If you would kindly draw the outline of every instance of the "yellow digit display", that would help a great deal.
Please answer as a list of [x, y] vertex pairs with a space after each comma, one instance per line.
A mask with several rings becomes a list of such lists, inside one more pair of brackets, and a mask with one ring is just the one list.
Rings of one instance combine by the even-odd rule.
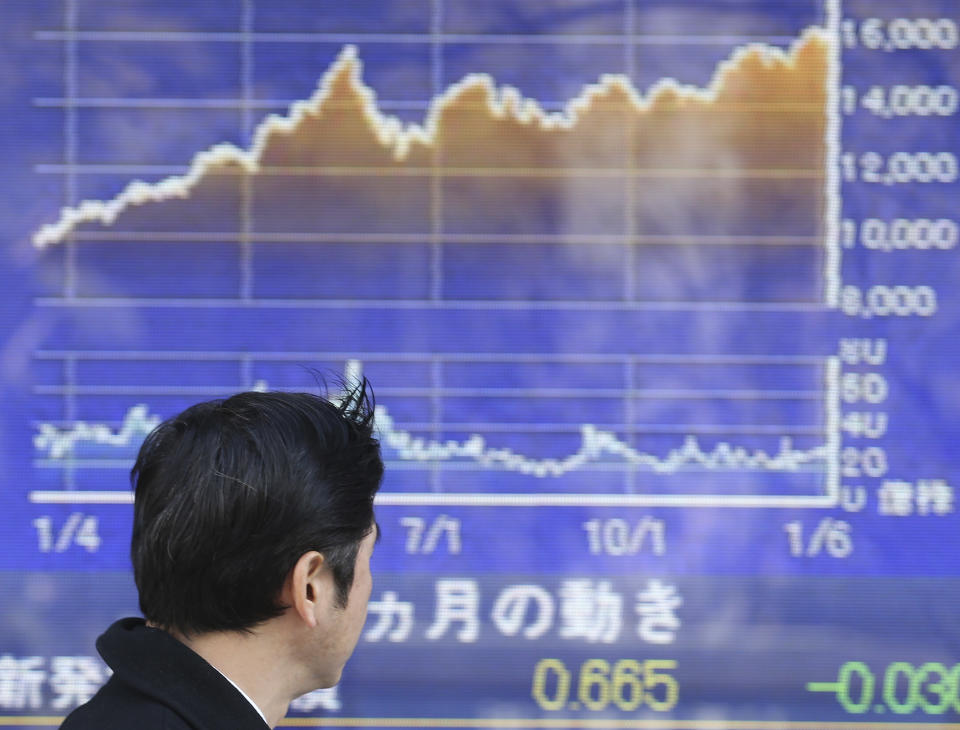
[[[655, 711], [670, 711], [676, 706], [679, 698], [679, 682], [670, 672], [678, 667], [675, 659], [651, 659], [647, 660], [621, 659], [613, 662], [600, 658], [587, 659], [578, 667], [570, 668], [560, 659], [546, 658], [539, 661], [534, 668], [531, 695], [540, 708], [551, 712], [565, 710], [571, 711], [586, 710], [599, 712], [614, 708], [628, 713], [644, 706]], [[575, 683], [576, 695], [571, 697], [571, 687]]]

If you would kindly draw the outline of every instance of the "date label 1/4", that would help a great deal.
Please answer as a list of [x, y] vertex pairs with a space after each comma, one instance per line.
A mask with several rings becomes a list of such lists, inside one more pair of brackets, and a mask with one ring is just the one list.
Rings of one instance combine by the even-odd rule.
[[32, 524], [36, 531], [38, 543], [38, 548], [41, 553], [64, 553], [74, 546], [80, 547], [91, 553], [97, 552], [101, 544], [101, 538], [99, 534], [99, 522], [98, 517], [77, 512], [72, 512], [63, 523], [56, 524], [51, 516], [45, 515], [34, 519]]

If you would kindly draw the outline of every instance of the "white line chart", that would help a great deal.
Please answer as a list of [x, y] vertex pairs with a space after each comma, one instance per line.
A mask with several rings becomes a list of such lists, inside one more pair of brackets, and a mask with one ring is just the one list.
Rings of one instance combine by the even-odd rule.
[[[424, 300], [443, 300], [446, 306], [464, 306], [443, 289], [443, 251], [461, 241], [565, 243], [569, 241], [625, 243], [624, 299], [638, 307], [649, 306], [635, 271], [635, 244], [813, 246], [818, 252], [820, 275], [815, 300], [803, 304], [838, 307], [840, 286], [838, 142], [839, 128], [838, 104], [839, 2], [825, 1], [822, 26], [807, 27], [786, 49], [743, 39], [704, 87], [684, 85], [666, 77], [647, 90], [637, 90], [623, 74], [607, 74], [555, 111], [484, 74], [472, 74], [445, 88], [437, 86], [422, 124], [407, 124], [385, 112], [372, 89], [363, 82], [357, 48], [347, 43], [310, 98], [292, 103], [285, 115], [271, 114], [254, 128], [248, 123], [250, 94], [246, 85], [241, 106], [251, 138], [249, 149], [223, 142], [174, 165], [38, 165], [41, 174], [65, 174], [70, 181], [84, 174], [124, 174], [131, 180], [116, 197], [103, 200], [87, 199], [64, 208], [57, 223], [49, 223], [34, 232], [33, 243], [40, 248], [63, 244], [74, 266], [77, 246], [89, 241], [137, 240], [198, 242], [204, 240], [235, 241], [242, 249], [244, 280], [238, 285], [244, 302], [262, 302], [252, 294], [256, 260], [251, 246], [265, 243], [323, 241], [327, 235], [338, 241], [377, 242], [410, 240], [411, 233], [370, 234], [361, 231], [275, 230], [261, 219], [253, 199], [263, 197], [255, 178], [342, 177], [361, 181], [372, 176], [429, 180], [431, 202], [414, 240], [429, 240], [432, 246], [429, 294]], [[768, 163], [725, 168], [708, 165], [650, 166], [629, 161], [625, 167], [588, 159], [561, 168], [557, 160], [543, 159], [528, 165], [480, 165], [443, 162], [437, 148], [444, 118], [460, 105], [480, 99], [481, 113], [542, 135], [575, 134], [597, 107], [619, 98], [634, 114], [648, 115], [670, 98], [692, 107], [723, 104], [724, 87], [749, 64], [796, 70], [805, 48], [823, 47], [823, 96], [815, 100], [740, 103], [741, 113], [798, 111], [821, 113], [822, 137], [811, 154], [823, 157], [823, 167]], [[710, 236], [692, 232], [658, 236], [638, 229], [636, 193], [638, 181], [681, 180], [685, 178], [768, 181], [812, 179], [820, 188], [820, 224], [816, 235], [797, 235], [783, 229], [772, 235]], [[554, 178], [607, 180], [626, 197], [622, 231], [613, 234], [473, 235], [457, 230], [457, 224], [445, 219], [445, 208], [453, 209], [456, 202], [448, 186], [459, 178], [518, 178], [537, 184]], [[324, 113], [325, 105], [337, 105], [342, 94], [352, 95], [382, 164], [277, 164], [270, 147], [279, 139], [295, 136]], [[243, 177], [242, 214], [220, 230], [171, 230], [131, 227], [126, 214], [198, 195], [218, 178]], [[75, 31], [42, 35], [46, 41], [107, 42], [113, 37]], [[63, 301], [41, 297], [39, 304], [76, 304], [76, 273], [68, 272], [69, 291]], [[258, 39], [228, 33], [216, 40], [248, 44]], [[162, 299], [139, 298], [142, 306], [170, 306]], [[196, 305], [224, 306], [228, 301], [199, 298]], [[168, 175], [155, 182], [143, 182], [137, 175]], [[79, 303], [97, 306], [98, 298], [83, 295]], [[758, 305], [790, 307], [791, 303], [759, 301]], [[77, 106], [69, 98], [63, 105], [74, 112]], [[350, 305], [337, 299], [330, 306]], [[654, 308], [671, 302], [652, 302]], [[291, 307], [303, 299], [291, 299]]]
[[[65, 43], [66, 98], [38, 97], [37, 106], [66, 109], [66, 159], [36, 166], [37, 175], [65, 175], [69, 195], [58, 217], [33, 231], [33, 246], [65, 266], [61, 293], [34, 298], [36, 307], [99, 320], [125, 311], [155, 322], [192, 315], [235, 322], [262, 310], [259, 322], [347, 314], [356, 322], [374, 321], [381, 311], [400, 311], [413, 328], [447, 311], [503, 319], [532, 312], [593, 324], [625, 315], [729, 316], [751, 325], [755, 316], [816, 314], [837, 306], [842, 282], [839, 240], [839, 0], [823, 0], [821, 17], [789, 36], [689, 36], [680, 43], [730, 46], [708, 79], [693, 85], [665, 76], [645, 89], [631, 82], [634, 46], [627, 43], [624, 72], [612, 69], [564, 100], [535, 98], [479, 69], [450, 83], [443, 74], [443, 43], [520, 43], [520, 38], [444, 33], [435, 17], [429, 34], [411, 34], [401, 42], [430, 45], [430, 100], [405, 106], [425, 111], [422, 122], [408, 123], [390, 113], [406, 104], [379, 98], [362, 74], [366, 46], [389, 38], [257, 33], [248, 14], [239, 31], [163, 40], [240, 45], [242, 88], [236, 98], [210, 100], [81, 98], [77, 82], [82, 44], [154, 42], [149, 33], [78, 30], [69, 5], [64, 30], [39, 33], [40, 42]], [[385, 504], [821, 507], [836, 505], [839, 493], [840, 365], [835, 356], [798, 358], [817, 372], [815, 387], [734, 384], [635, 384], [642, 357], [609, 356], [627, 375], [615, 387], [447, 383], [446, 367], [457, 358], [432, 352], [424, 382], [381, 387], [376, 419], [388, 465], [397, 472], [424, 474], [424, 488], [386, 489], [378, 498]], [[59, 362], [61, 373], [34, 386], [35, 397], [64, 404], [59, 417], [33, 420], [34, 467], [62, 477], [61, 489], [34, 489], [31, 501], [125, 503], [130, 494], [75, 486], [83, 472], [126, 470], [139, 442], [183, 400], [286, 385], [253, 373], [255, 362], [299, 361], [297, 352], [231, 353], [245, 375], [213, 383], [111, 382], [83, 377], [90, 360], [122, 363], [139, 355], [119, 348], [88, 357], [81, 352], [37, 353], [37, 360]], [[195, 150], [191, 159], [114, 163], [77, 155], [78, 109], [198, 108], [205, 103], [243, 113], [243, 144], [221, 143]], [[234, 246], [237, 274], [219, 295], [176, 288], [162, 291], [90, 289], [101, 256], [180, 256], [209, 246]], [[325, 264], [335, 248], [402, 251], [395, 264], [423, 286], [353, 297], [271, 284], [271, 273], [294, 261], [304, 269]], [[252, 109], [269, 109], [251, 87], [257, 42], [309, 43], [320, 40], [343, 45], [312, 93], [254, 124]], [[610, 219], [542, 229], [485, 228], [463, 186], [480, 186], [478, 210], [496, 207], [498, 185], [530, 197], [530, 208], [593, 208], [594, 199], [617, 202]], [[355, 215], [347, 227], [326, 224], [340, 206], [319, 215], [295, 201], [297, 188], [328, 179], [355, 186], [388, 221], [395, 197], [424, 188], [409, 207], [418, 213], [383, 232], [365, 228], [375, 215]], [[718, 146], [720, 165], [708, 154], [663, 162], [637, 124], [661, 125], [665, 114], [691, 114], [687, 121], [705, 130], [720, 118], [730, 129]], [[730, 229], [702, 227], [697, 205], [680, 204], [677, 220], [658, 228], [661, 186], [714, 184], [702, 200], [711, 201], [719, 190], [734, 190]], [[760, 493], [668, 487], [651, 489], [649, 480], [694, 474], [809, 476], [806, 486]], [[617, 403], [623, 412], [605, 417], [551, 417], [543, 411], [523, 421], [497, 416], [511, 398], [552, 405], [579, 400]], [[471, 157], [448, 145], [456, 130], [495, 125], [494, 148], [511, 154]], [[685, 405], [701, 401], [735, 413], [753, 403], [784, 403], [767, 419], [698, 420]], [[556, 488], [566, 477], [604, 472], [624, 475], [623, 490]], [[117, 193], [97, 199], [76, 195], [78, 178], [100, 174], [127, 178]], [[597, 136], [589, 125], [623, 138], [627, 156], [581, 153], [582, 141]], [[501, 491], [450, 487], [449, 476], [474, 472], [512, 478]], [[777, 199], [754, 205], [770, 189], [779, 189], [798, 214], [787, 223], [750, 218], [754, 210], [782, 210]], [[503, 272], [524, 256], [522, 267], [531, 270], [530, 297], [516, 296]], [[378, 357], [361, 349], [334, 357], [354, 376]], [[209, 229], [178, 213], [180, 204], [218, 210]], [[675, 404], [679, 416], [638, 417], [650, 401]], [[140, 359], [173, 362], [184, 352], [167, 342]], [[750, 131], [756, 118], [756, 132], [805, 142], [754, 145]], [[448, 404], [473, 400], [482, 405], [477, 415], [448, 412]], [[563, 41], [616, 45], [626, 37], [601, 35]], [[666, 41], [631, 30], [625, 40], [655, 46]], [[271, 209], [292, 199], [290, 229]], [[360, 133], [329, 143], [330, 130], [356, 127]], [[346, 108], [355, 124], [322, 127]], [[526, 355], [550, 365], [549, 343]], [[785, 79], [799, 91], [796, 98], [776, 95]], [[774, 366], [778, 356], [754, 356], [758, 367]], [[555, 439], [551, 449], [538, 449], [537, 433]], [[759, 98], [736, 95], [750, 87], [762, 88]], [[188, 346], [186, 361], [199, 362], [204, 356]], [[760, 272], [777, 272], [765, 290]], [[383, 360], [403, 359], [402, 344]], [[730, 355], [730, 361], [750, 365], [750, 356]], [[150, 267], [123, 272], [149, 278]], [[316, 204], [333, 198], [317, 187]], [[727, 274], [712, 269], [727, 257]], [[108, 403], [110, 417], [95, 414]]]
[[[395, 468], [422, 469], [449, 467], [496, 472], [510, 472], [530, 477], [534, 481], [528, 493], [398, 492], [385, 491], [378, 499], [385, 504], [477, 505], [498, 506], [594, 505], [731, 506], [823, 506], [835, 503], [839, 490], [839, 359], [832, 357], [823, 360], [823, 441], [809, 448], [796, 448], [790, 436], [779, 436], [777, 450], [750, 449], [723, 440], [706, 449], [695, 434], [683, 435], [681, 445], [660, 454], [641, 451], [615, 432], [586, 423], [579, 426], [580, 447], [561, 458], [535, 457], [495, 443], [493, 438], [476, 432], [461, 440], [441, 440], [415, 435], [398, 424], [386, 405], [377, 405], [375, 423], [387, 459]], [[814, 469], [823, 476], [821, 492], [806, 495], [656, 494], [600, 494], [557, 492], [550, 490], [550, 479], [600, 466], [657, 475], [677, 474], [681, 471], [791, 473]], [[130, 469], [129, 455], [162, 419], [142, 403], [128, 409], [119, 427], [81, 421], [64, 426], [39, 422], [33, 441], [38, 464], [51, 468], [73, 469], [86, 467]], [[122, 503], [132, 498], [129, 492], [37, 491], [30, 496], [33, 501], [75, 503], [86, 499], [93, 502]], [[82, 458], [85, 448], [115, 450], [129, 458]], [[363, 364], [357, 359], [345, 363], [345, 377], [348, 383], [362, 375]], [[727, 396], [759, 395], [727, 390]], [[267, 389], [267, 383], [256, 382], [253, 389]], [[707, 391], [705, 397], [716, 397], [718, 391]], [[676, 392], [664, 391], [665, 397], [675, 397]]]

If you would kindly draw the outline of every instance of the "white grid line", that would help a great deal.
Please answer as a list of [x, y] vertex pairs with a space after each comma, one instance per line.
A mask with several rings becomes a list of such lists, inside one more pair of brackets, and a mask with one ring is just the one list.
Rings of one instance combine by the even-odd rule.
[[[635, 242], [637, 233], [636, 212], [636, 196], [637, 188], [636, 181], [635, 138], [637, 115], [626, 115], [626, 149], [627, 171], [624, 177], [624, 194], [625, 198], [624, 211], [625, 248], [624, 279], [624, 300], [629, 302], [636, 299], [636, 276], [635, 272], [636, 260]], [[635, 23], [634, 0], [625, 0], [624, 15], [624, 72], [631, 85], [635, 82], [636, 74], [633, 38], [635, 34]]]
[[[77, 113], [73, 101], [78, 91], [78, 63], [76, 30], [78, 9], [76, 0], [65, 0], [64, 9], [64, 91], [67, 99], [64, 108], [64, 148], [65, 204], [69, 209], [77, 204], [77, 182], [76, 178], [77, 158]], [[69, 298], [74, 296], [77, 290], [76, 239], [70, 231], [66, 236], [63, 244], [66, 248], [64, 264], [65, 268], [64, 289], [65, 296]]]
[[822, 301], [794, 302], [776, 302], [646, 301], [625, 302], [621, 301], [525, 300], [435, 300], [397, 299], [339, 300], [261, 298], [248, 300], [220, 298], [156, 298], [88, 297], [69, 299], [42, 297], [33, 302], [40, 307], [95, 308], [117, 308], [128, 307], [166, 309], [170, 308], [223, 309], [261, 308], [267, 309], [363, 309], [524, 311], [528, 310], [549, 311], [633, 312], [648, 311], [678, 312], [682, 311], [735, 312], [825, 312], [826, 308]]
[[[444, 44], [507, 44], [608, 45], [619, 46], [624, 42], [621, 34], [472, 34], [443, 32], [382, 34], [346, 33], [286, 33], [256, 32], [251, 34], [251, 42], [264, 42], [360, 44], [390, 43], [421, 45], [431, 43], [436, 36]], [[82, 42], [214, 42], [243, 43], [243, 34], [235, 32], [173, 31], [100, 31], [88, 30], [76, 32], [76, 40]], [[747, 34], [731, 35], [709, 34], [635, 34], [632, 41], [637, 45], [675, 46], [680, 45], [739, 45], [753, 43], [788, 45], [797, 39], [792, 35]], [[34, 38], [39, 41], [62, 41], [67, 34], [62, 31], [35, 31]]]
[[[64, 90], [68, 102], [64, 108], [65, 199], [67, 207], [75, 207], [77, 200], [77, 182], [75, 170], [78, 146], [77, 111], [72, 102], [78, 91], [78, 62], [76, 32], [78, 11], [77, 0], [65, 0], [64, 7], [65, 46], [64, 51]], [[77, 242], [73, 233], [69, 231], [62, 244], [66, 247], [64, 259], [64, 295], [67, 300], [73, 299], [77, 292]], [[63, 380], [71, 391], [77, 385], [76, 360], [68, 357], [63, 363], [64, 369]], [[69, 458], [62, 472], [61, 483], [66, 490], [76, 488], [73, 460]], [[68, 392], [63, 394], [63, 411], [66, 418], [71, 419], [76, 418], [77, 407], [75, 393]]]
[[[760, 236], [703, 234], [691, 233], [687, 234], [636, 234], [633, 243], [648, 245], [810, 246], [821, 247], [821, 236]], [[450, 244], [554, 244], [615, 245], [623, 243], [623, 234], [586, 233], [499, 234], [495, 233], [460, 233], [448, 231], [443, 234], [444, 242]], [[257, 241], [263, 243], [291, 243], [312, 244], [321, 243], [422, 244], [429, 239], [429, 230], [422, 233], [357, 232], [285, 232], [257, 231]], [[91, 231], [75, 233], [77, 241], [90, 241], [124, 243], [132, 241], [161, 242], [235, 242], [239, 234], [235, 231], [204, 232], [198, 231], [173, 232], [119, 231]]]
[[248, 390], [252, 388], [254, 383], [253, 376], [253, 367], [254, 359], [247, 354], [246, 354], [238, 360], [239, 368], [239, 378], [245, 390]]
[[[635, 446], [634, 438], [637, 431], [635, 407], [635, 402], [633, 398], [625, 397], [623, 401], [626, 438], [629, 446]], [[624, 364], [624, 375], [625, 391], [630, 392], [636, 390], [634, 361], [628, 358]], [[636, 490], [637, 469], [633, 468], [625, 471], [625, 490], [627, 494], [633, 494]]]
[[[225, 98], [180, 98], [158, 97], [126, 98], [98, 97], [79, 97], [72, 102], [75, 107], [106, 108], [155, 108], [236, 109], [242, 107], [244, 103], [243, 99]], [[426, 111], [431, 107], [431, 100], [386, 100], [378, 98], [377, 107], [383, 111], [393, 110]], [[757, 102], [756, 104], [743, 104], [751, 109], [761, 110], [768, 113], [793, 113], [810, 110], [810, 105], [799, 102], [794, 103], [786, 102], [771, 104]], [[249, 106], [254, 109], [270, 109], [286, 112], [291, 105], [303, 99], [292, 98], [288, 99], [250, 99]], [[61, 107], [69, 103], [67, 99], [60, 97], [35, 97], [32, 102], [37, 107]], [[537, 101], [538, 105], [548, 111], [563, 112], [568, 106], [568, 102], [551, 100]], [[711, 107], [708, 111], [722, 107]]]
[[840, 244], [840, 220], [842, 205], [839, 162], [842, 120], [839, 105], [839, 89], [841, 82], [841, 40], [840, 36], [841, 0], [825, 0], [824, 13], [830, 42], [828, 62], [827, 95], [827, 122], [825, 135], [826, 151], [826, 166], [825, 191], [826, 202], [825, 219], [824, 296], [825, 304], [833, 309], [839, 307], [842, 282], [842, 252]]
[[[443, 300], [444, 279], [443, 272], [444, 257], [443, 244], [444, 215], [443, 204], [443, 154], [439, 137], [431, 147], [430, 190], [430, 299], [437, 301]], [[442, 96], [444, 78], [442, 33], [443, 27], [442, 0], [431, 0], [430, 17], [431, 40], [430, 45], [431, 80], [431, 91], [434, 99]]]
[[[63, 360], [63, 379], [71, 388], [75, 387], [77, 378], [77, 362], [75, 358], [69, 357]], [[73, 459], [69, 457], [66, 461], [61, 477], [62, 486], [66, 489], [76, 489], [76, 476]], [[70, 421], [77, 421], [77, 400], [73, 392], [64, 394], [63, 400], [64, 418]]]
[[[244, 173], [241, 178], [241, 187], [239, 253], [239, 297], [244, 300], [252, 299], [254, 286], [254, 255], [252, 238], [254, 229], [253, 214], [253, 187], [250, 174]], [[242, 0], [240, 25], [243, 38], [241, 45], [240, 81], [243, 104], [241, 108], [241, 134], [245, 146], [250, 146], [253, 138], [253, 117], [249, 102], [253, 95], [252, 82], [254, 56], [250, 36], [253, 31], [254, 13], [253, 0]]]
[[[374, 498], [377, 506], [449, 506], [453, 507], [484, 506], [509, 507], [667, 507], [821, 509], [832, 508], [837, 504], [831, 496], [724, 495], [637, 494], [633, 495], [548, 493], [542, 494], [442, 493], [380, 493]], [[37, 490], [28, 495], [33, 504], [133, 504], [133, 491], [47, 491]]]
[[[418, 397], [432, 400], [454, 398], [529, 398], [558, 399], [575, 398], [620, 400], [624, 398], [666, 400], [701, 400], [814, 401], [823, 398], [822, 391], [783, 389], [776, 390], [724, 388], [703, 389], [655, 388], [626, 389], [622, 388], [558, 388], [444, 387], [431, 384], [427, 387], [379, 387], [377, 393], [383, 396], [403, 398]], [[32, 392], [41, 395], [95, 395], [154, 396], [185, 395], [196, 396], [231, 394], [237, 392], [238, 386], [234, 384], [209, 385], [37, 385], [32, 387]]]
[[[133, 459], [75, 459], [75, 465], [81, 469], [130, 469]], [[430, 472], [433, 466], [428, 462], [415, 462], [386, 459], [383, 464], [389, 472], [397, 471], [416, 472]], [[579, 468], [577, 472], [583, 474], [620, 473], [630, 470], [631, 466], [618, 463], [593, 463]], [[490, 466], [465, 462], [441, 462], [440, 471], [449, 473], [482, 472], [490, 470]], [[673, 474], [688, 473], [718, 475], [717, 470], [697, 465], [686, 465], [677, 468]], [[47, 469], [62, 469], [64, 464], [58, 459], [38, 459], [33, 462], [35, 467]], [[823, 468], [815, 465], [805, 465], [789, 473], [792, 477], [799, 474], [808, 475], [823, 474]], [[449, 496], [457, 492], [427, 493], [438, 497]], [[389, 492], [392, 494], [417, 494], [413, 492]], [[86, 494], [87, 490], [77, 490], [73, 493]], [[493, 467], [492, 471], [499, 472], [507, 471]], [[604, 492], [602, 496], [611, 496], [610, 492]]]
[[[826, 179], [819, 168], [731, 168], [691, 167], [687, 168], [667, 167], [638, 168], [629, 164], [622, 167], [575, 167], [548, 166], [532, 167], [500, 166], [470, 167], [443, 167], [444, 176], [463, 178], [523, 178], [544, 179], [579, 178], [612, 179], [632, 177], [647, 179], [702, 179], [711, 181], [744, 180], [793, 180]], [[319, 175], [331, 175], [357, 177], [425, 178], [434, 174], [432, 164], [428, 167], [356, 166], [325, 166], [321, 165], [260, 167], [256, 174], [266, 176], [299, 177]], [[62, 172], [66, 168], [76, 173], [95, 174], [162, 174], [184, 166], [153, 164], [126, 164], [120, 163], [86, 164], [69, 166], [39, 165], [35, 168], [38, 173]], [[234, 177], [240, 173], [232, 171], [221, 173], [224, 177]]]
[[[430, 363], [430, 392], [429, 396], [431, 427], [430, 431], [432, 440], [436, 442], [440, 442], [441, 428], [443, 417], [444, 380], [443, 373], [443, 360], [437, 355]], [[443, 486], [439, 460], [430, 461], [430, 490], [438, 493], [442, 491]]]
[[46, 360], [72, 359], [90, 361], [113, 360], [176, 360], [223, 361], [249, 359], [268, 361], [332, 360], [339, 362], [359, 358], [364, 362], [412, 362], [429, 363], [439, 357], [445, 362], [498, 363], [626, 364], [743, 365], [822, 366], [829, 358], [812, 355], [758, 355], [646, 354], [538, 353], [410, 352], [366, 352], [359, 355], [355, 352], [331, 351], [275, 352], [241, 351], [172, 351], [44, 350], [35, 353], [35, 358]]
[[840, 458], [842, 439], [841, 429], [842, 423], [841, 385], [842, 365], [838, 357], [834, 356], [827, 358], [825, 365], [825, 406], [824, 410], [826, 445], [826, 493], [832, 500], [834, 505], [840, 504], [841, 495], [841, 483]]
[[[284, 99], [200, 98], [143, 97], [144, 98], [80, 97], [72, 101], [74, 106], [96, 108], [186, 108], [209, 109], [240, 109], [247, 105], [251, 109], [270, 109], [286, 111], [291, 105], [303, 99], [294, 98]], [[417, 101], [378, 99], [378, 108], [385, 110], [411, 110], [424, 111], [430, 108], [430, 100]], [[61, 107], [67, 104], [68, 100], [62, 97], [35, 97], [32, 102], [36, 107]], [[566, 103], [558, 101], [541, 102], [544, 108], [560, 111], [566, 107]]]
[[241, 123], [242, 137], [244, 146], [250, 146], [253, 141], [253, 120], [251, 103], [253, 98], [254, 53], [252, 39], [255, 9], [253, 0], [242, 0], [240, 25], [242, 38], [240, 49], [241, 49], [241, 76], [240, 80], [241, 92]]
[[[789, 426], [758, 424], [737, 425], [721, 424], [706, 424], [634, 423], [628, 421], [624, 423], [596, 423], [590, 424], [599, 429], [620, 432], [639, 432], [646, 436], [686, 435], [789, 436], [824, 437], [824, 425], [806, 426]], [[429, 434], [444, 432], [481, 432], [512, 434], [516, 433], [559, 434], [575, 435], [582, 433], [582, 424], [578, 422], [558, 423], [489, 422], [481, 423], [396, 421], [394, 427], [407, 431]], [[76, 420], [33, 421], [34, 429], [41, 423], [62, 428], [71, 427], [76, 424]], [[112, 428], [120, 427], [123, 421], [106, 420], [97, 422]]]

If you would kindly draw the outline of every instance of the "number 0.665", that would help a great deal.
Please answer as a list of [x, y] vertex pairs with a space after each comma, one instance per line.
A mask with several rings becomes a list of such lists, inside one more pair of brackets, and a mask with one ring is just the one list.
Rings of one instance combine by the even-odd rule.
[[559, 659], [547, 658], [539, 661], [534, 670], [532, 695], [541, 709], [548, 711], [577, 710], [603, 711], [611, 707], [624, 711], [632, 711], [644, 706], [656, 711], [669, 711], [676, 706], [679, 694], [679, 684], [669, 671], [676, 669], [676, 660], [660, 659], [637, 660], [622, 659], [612, 663], [603, 659], [587, 659], [578, 668], [570, 669]]

